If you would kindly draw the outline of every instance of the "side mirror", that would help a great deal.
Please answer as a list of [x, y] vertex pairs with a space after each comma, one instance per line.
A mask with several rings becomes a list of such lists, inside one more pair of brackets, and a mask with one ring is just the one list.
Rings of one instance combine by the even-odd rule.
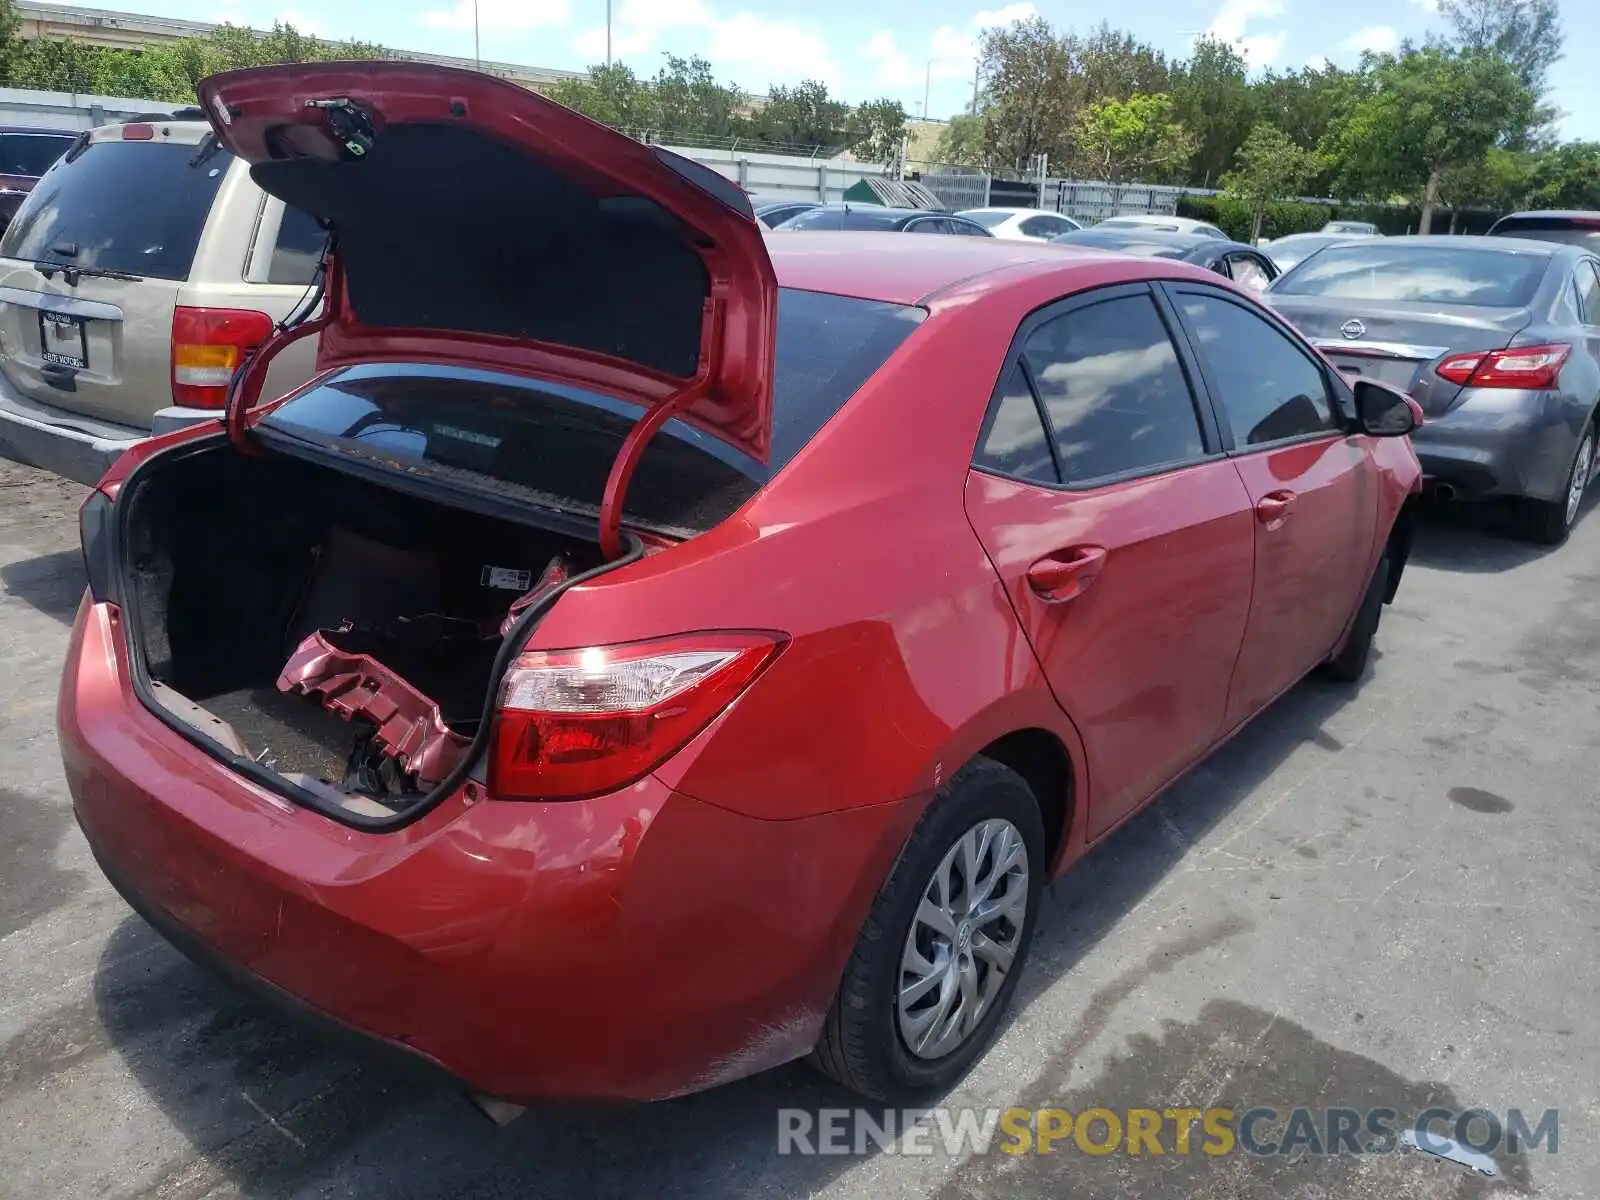
[[1376, 437], [1395, 437], [1408, 435], [1422, 424], [1421, 409], [1411, 397], [1399, 389], [1372, 379], [1361, 378], [1350, 381], [1354, 392], [1358, 424], [1362, 432]]

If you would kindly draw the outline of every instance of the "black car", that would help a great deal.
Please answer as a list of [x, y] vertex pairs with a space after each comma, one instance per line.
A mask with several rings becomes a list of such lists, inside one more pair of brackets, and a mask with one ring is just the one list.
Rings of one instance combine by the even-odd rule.
[[1278, 267], [1263, 253], [1247, 245], [1208, 236], [1146, 231], [1134, 228], [1105, 229], [1096, 227], [1063, 234], [1051, 239], [1052, 244], [1081, 246], [1116, 250], [1136, 255], [1173, 258], [1201, 266], [1233, 280], [1254, 293], [1261, 294], [1280, 273]]
[[1539, 211], [1512, 213], [1501, 218], [1489, 229], [1489, 236], [1506, 236], [1581, 246], [1593, 252], [1600, 248], [1600, 211], [1565, 210], [1561, 211]]
[[789, 220], [778, 228], [785, 230], [852, 230], [919, 233], [983, 237], [993, 237], [990, 231], [974, 221], [947, 213], [859, 204], [820, 205]]
[[21, 127], [0, 127], [0, 230], [5, 227], [39, 178], [72, 146], [78, 135], [67, 131]]
[[792, 218], [802, 213], [820, 207], [819, 202], [799, 199], [766, 197], [752, 194], [751, 198], [755, 217], [760, 223], [768, 228], [775, 228]]

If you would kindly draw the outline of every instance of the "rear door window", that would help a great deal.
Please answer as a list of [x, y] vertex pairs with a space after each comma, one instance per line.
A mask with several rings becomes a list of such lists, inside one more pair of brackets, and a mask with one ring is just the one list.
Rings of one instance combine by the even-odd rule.
[[1044, 427], [1037, 402], [1020, 365], [1014, 363], [1002, 380], [981, 433], [974, 465], [986, 471], [1019, 479], [1054, 485], [1060, 482], [1055, 465], [1049, 436]]
[[1154, 472], [1200, 458], [1205, 452], [1195, 399], [1166, 326], [1150, 295], [1128, 295], [1092, 303], [1043, 322], [1029, 334], [1023, 348], [1023, 362], [1045, 410], [1055, 440], [1062, 479], [1068, 486], [1082, 486], [1115, 477]]
[[1052, 237], [1072, 231], [1075, 227], [1072, 223], [1061, 218], [1049, 215], [1041, 215], [1025, 219], [1019, 227], [1024, 235], [1032, 237]]
[[1591, 261], [1578, 263], [1573, 275], [1579, 318], [1583, 323], [1590, 325], [1600, 325], [1600, 280]]
[[1251, 255], [1241, 253], [1233, 256], [1228, 261], [1229, 271], [1234, 281], [1257, 295], [1264, 293], [1273, 278], [1263, 265]]
[[138, 276], [177, 280], [187, 279], [212, 203], [233, 157], [220, 151], [196, 165], [196, 145], [158, 142], [97, 141], [39, 181], [0, 241], [0, 256], [127, 272]]
[[299, 208], [285, 207], [269, 267], [268, 282], [273, 284], [308, 285], [312, 282], [329, 237], [314, 217]]

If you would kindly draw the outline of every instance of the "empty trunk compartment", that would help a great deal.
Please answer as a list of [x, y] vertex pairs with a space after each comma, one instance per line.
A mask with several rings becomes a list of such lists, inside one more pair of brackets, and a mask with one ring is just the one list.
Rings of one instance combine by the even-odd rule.
[[325, 467], [280, 455], [247, 456], [223, 443], [151, 463], [130, 481], [121, 556], [127, 617], [156, 705], [231, 753], [248, 757], [322, 800], [368, 816], [391, 816], [417, 804], [466, 750], [481, 721], [497, 655], [517, 601], [602, 562], [598, 546], [578, 538], [429, 501]]

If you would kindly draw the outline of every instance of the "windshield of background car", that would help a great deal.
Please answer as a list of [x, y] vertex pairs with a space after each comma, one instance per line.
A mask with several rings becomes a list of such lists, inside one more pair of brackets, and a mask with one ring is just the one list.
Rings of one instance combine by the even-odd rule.
[[1531, 300], [1550, 262], [1547, 255], [1440, 246], [1349, 244], [1329, 247], [1278, 280], [1273, 289], [1278, 294], [1324, 297], [1352, 300], [1444, 303], [1496, 307], [1522, 307]]
[[[598, 506], [612, 462], [638, 416], [638, 408], [591, 392], [493, 372], [405, 363], [381, 363], [346, 368], [285, 402], [265, 417], [260, 425], [318, 444], [377, 451], [388, 463], [467, 472], [524, 492], [552, 496], [589, 510]], [[793, 289], [780, 289], [770, 463], [763, 467], [714, 437], [683, 422], [672, 421], [649, 443], [627, 494], [627, 516], [639, 526], [677, 534], [706, 530], [727, 517], [794, 457], [886, 361], [927, 315], [922, 308]]]
[[[191, 144], [111, 140], [91, 143], [75, 158], [62, 162], [38, 182], [0, 241], [0, 256], [127, 272], [139, 276], [178, 280], [187, 279], [206, 220], [222, 179], [234, 159], [225, 152], [217, 152], [197, 164], [197, 146]], [[61, 253], [60, 247], [75, 247], [70, 255]]]
[[1580, 246], [1593, 252], [1600, 249], [1600, 217], [1590, 224], [1563, 218], [1523, 218], [1502, 221], [1493, 228], [1491, 236], [1519, 238]]
[[1013, 214], [1002, 211], [994, 211], [979, 210], [963, 212], [959, 215], [988, 229], [993, 229], [1004, 223]]
[[71, 136], [29, 133], [0, 133], [0, 174], [28, 177], [42, 176], [56, 160], [70, 148], [75, 138]]

